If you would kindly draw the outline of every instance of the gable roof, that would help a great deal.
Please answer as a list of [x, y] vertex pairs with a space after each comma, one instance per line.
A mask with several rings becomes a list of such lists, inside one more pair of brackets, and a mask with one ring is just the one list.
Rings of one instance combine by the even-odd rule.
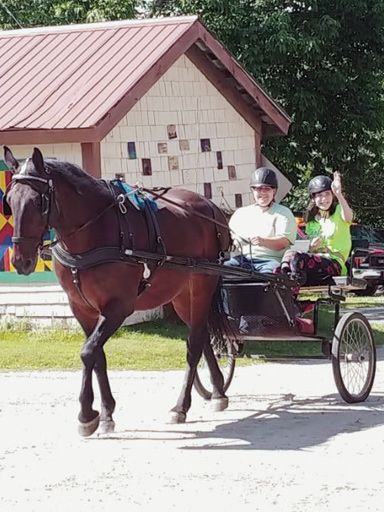
[[172, 65], [181, 55], [186, 54], [255, 129], [261, 131], [260, 115], [265, 135], [287, 135], [290, 118], [246, 72], [195, 16], [188, 17], [147, 20], [132, 20], [94, 24], [34, 28], [0, 32], [0, 142], [5, 144], [71, 142], [95, 142], [101, 140]]

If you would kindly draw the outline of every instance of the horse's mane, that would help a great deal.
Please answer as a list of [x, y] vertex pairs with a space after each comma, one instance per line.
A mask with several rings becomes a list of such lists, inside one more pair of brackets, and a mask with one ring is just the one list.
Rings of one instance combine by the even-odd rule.
[[58, 173], [64, 176], [68, 176], [69, 174], [74, 177], [81, 178], [87, 178], [91, 181], [96, 181], [94, 177], [89, 174], [85, 171], [79, 166], [75, 164], [57, 159], [53, 159], [49, 158], [44, 160], [47, 169], [52, 172]]
[[104, 191], [106, 190], [102, 182], [93, 177], [79, 166], [75, 164], [58, 159], [48, 158], [44, 160], [47, 171], [53, 175], [65, 180], [66, 183], [74, 188], [79, 193], [85, 187], [86, 187], [94, 191]]

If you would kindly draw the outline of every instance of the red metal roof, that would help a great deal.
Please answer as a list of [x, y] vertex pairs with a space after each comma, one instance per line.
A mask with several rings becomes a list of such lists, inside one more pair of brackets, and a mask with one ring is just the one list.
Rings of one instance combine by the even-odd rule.
[[[134, 20], [95, 24], [35, 28], [0, 32], [0, 138], [2, 143], [13, 143], [26, 139], [32, 143], [63, 141], [83, 142], [100, 140], [149, 89], [179, 57], [189, 50], [203, 53], [202, 46], [217, 55], [221, 68], [231, 66], [230, 74], [241, 75], [242, 80], [248, 80], [255, 89], [244, 93], [252, 96], [269, 124], [276, 124], [280, 133], [288, 131], [289, 117], [249, 77], [217, 40], [210, 34], [196, 17]], [[200, 42], [200, 49], [194, 44]]]

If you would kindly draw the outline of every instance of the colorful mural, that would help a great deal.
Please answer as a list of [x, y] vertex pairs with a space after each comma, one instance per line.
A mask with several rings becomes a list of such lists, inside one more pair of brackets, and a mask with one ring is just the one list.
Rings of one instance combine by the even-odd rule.
[[[7, 186], [10, 182], [12, 176], [4, 162], [0, 160], [0, 272], [16, 272], [11, 262], [12, 248], [13, 221], [12, 216], [5, 215], [3, 211], [3, 198]], [[35, 272], [52, 272], [53, 268], [53, 263], [51, 259], [47, 260], [40, 259], [39, 258]], [[44, 240], [50, 240], [50, 233], [48, 233], [44, 236]]]

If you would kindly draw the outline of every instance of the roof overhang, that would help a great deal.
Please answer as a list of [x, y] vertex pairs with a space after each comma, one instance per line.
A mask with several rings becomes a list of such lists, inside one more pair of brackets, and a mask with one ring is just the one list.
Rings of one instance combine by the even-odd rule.
[[[291, 120], [284, 111], [239, 64], [225, 47], [214, 37], [196, 17], [191, 18], [191, 23], [176, 41], [165, 50], [161, 56], [134, 84], [108, 111], [96, 125], [83, 128], [49, 129], [39, 129], [11, 128], [0, 132], [0, 143], [8, 145], [100, 142], [181, 56], [185, 54], [232, 105], [247, 122], [263, 137], [268, 137], [280, 135], [287, 135]], [[86, 30], [92, 30], [92, 25], [88, 25]], [[60, 28], [70, 30], [69, 26]]]

